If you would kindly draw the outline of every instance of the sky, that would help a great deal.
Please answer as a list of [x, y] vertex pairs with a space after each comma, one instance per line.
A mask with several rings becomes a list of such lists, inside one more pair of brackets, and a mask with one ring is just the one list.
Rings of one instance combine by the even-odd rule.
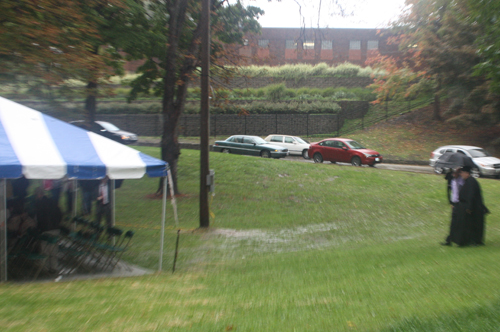
[[[396, 19], [402, 11], [404, 7], [404, 0], [347, 0], [343, 1], [348, 7], [348, 11], [353, 14], [344, 18], [337, 15], [330, 15], [334, 11], [329, 6], [332, 0], [281, 0], [281, 2], [274, 0], [270, 1], [266, 0], [243, 0], [243, 4], [259, 7], [266, 12], [259, 20], [262, 27], [303, 27], [305, 22], [305, 27], [318, 27], [318, 12], [320, 12], [320, 27], [341, 28], [382, 28], [387, 27], [389, 22]], [[296, 2], [302, 3], [302, 19], [299, 11], [299, 7]], [[322, 3], [322, 7], [319, 11], [319, 3]]]

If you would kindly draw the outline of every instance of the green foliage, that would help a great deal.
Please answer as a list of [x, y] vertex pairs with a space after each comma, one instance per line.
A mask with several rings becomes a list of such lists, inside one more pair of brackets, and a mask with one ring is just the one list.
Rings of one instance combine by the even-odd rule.
[[361, 67], [357, 65], [355, 65], [347, 62], [331, 68], [329, 72], [331, 76], [336, 77], [357, 77]]
[[[211, 114], [239, 114], [244, 111], [250, 114], [274, 114], [301, 113], [318, 114], [325, 113], [329, 114], [339, 112], [341, 109], [339, 105], [330, 101], [322, 101], [318, 100], [309, 102], [307, 101], [294, 100], [286, 102], [280, 102], [264, 101], [259, 100], [248, 103], [237, 104], [233, 103], [216, 105], [211, 107]], [[185, 112], [188, 114], [198, 114], [200, 109], [199, 106], [193, 103], [188, 103], [185, 108]]]
[[290, 80], [300, 81], [300, 80], [312, 77], [370, 77], [373, 72], [371, 67], [362, 68], [361, 66], [348, 63], [339, 64], [339, 65], [331, 67], [325, 63], [321, 63], [316, 65], [304, 64], [288, 64], [280, 66], [260, 66], [252, 65], [238, 68], [237, 73], [242, 76], [253, 77], [272, 77]]
[[283, 99], [285, 96], [286, 87], [284, 83], [273, 85], [267, 87], [267, 97], [273, 101], [277, 101]]
[[97, 113], [102, 114], [157, 114], [161, 112], [161, 103], [135, 103], [131, 104], [127, 103], [112, 102], [110, 103], [100, 103], [98, 107]]

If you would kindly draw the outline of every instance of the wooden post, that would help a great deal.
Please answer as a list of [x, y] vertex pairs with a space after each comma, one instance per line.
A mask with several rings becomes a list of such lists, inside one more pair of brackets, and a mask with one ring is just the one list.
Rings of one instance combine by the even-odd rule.
[[201, 80], [201, 99], [200, 122], [200, 189], [200, 193], [199, 197], [200, 201], [199, 209], [200, 217], [200, 228], [209, 228], [209, 208], [208, 195], [207, 176], [209, 173], [209, 89], [210, 49], [210, 0], [202, 0], [202, 7], [201, 19], [202, 29], [202, 46], [201, 65], [202, 69]]

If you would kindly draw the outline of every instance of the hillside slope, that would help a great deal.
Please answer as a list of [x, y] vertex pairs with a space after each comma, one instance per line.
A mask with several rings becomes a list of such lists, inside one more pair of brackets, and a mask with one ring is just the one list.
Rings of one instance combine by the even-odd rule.
[[500, 157], [500, 146], [491, 143], [500, 137], [500, 126], [471, 126], [467, 128], [457, 128], [448, 124], [444, 120], [443, 122], [432, 120], [432, 104], [430, 106], [399, 116], [377, 124], [367, 129], [358, 131], [348, 137], [358, 140], [368, 147], [372, 148], [380, 152], [386, 159], [401, 160], [428, 160], [431, 152], [440, 146], [451, 144], [470, 145], [480, 146], [486, 149], [495, 156]]

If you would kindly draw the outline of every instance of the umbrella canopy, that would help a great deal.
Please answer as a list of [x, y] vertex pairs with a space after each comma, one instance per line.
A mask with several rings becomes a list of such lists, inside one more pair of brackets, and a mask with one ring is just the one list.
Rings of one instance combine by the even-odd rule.
[[437, 159], [435, 166], [435, 168], [452, 168], [461, 167], [465, 166], [476, 167], [476, 166], [471, 158], [461, 153], [446, 152]]
[[112, 179], [127, 179], [140, 178], [145, 174], [154, 177], [167, 176], [167, 162], [151, 157], [131, 148], [91, 132], [86, 131], [77, 127], [1, 97], [0, 98], [0, 178], [18, 178], [23, 175], [29, 179], [59, 179], [65, 176], [71, 179], [98, 179], [107, 176]]

